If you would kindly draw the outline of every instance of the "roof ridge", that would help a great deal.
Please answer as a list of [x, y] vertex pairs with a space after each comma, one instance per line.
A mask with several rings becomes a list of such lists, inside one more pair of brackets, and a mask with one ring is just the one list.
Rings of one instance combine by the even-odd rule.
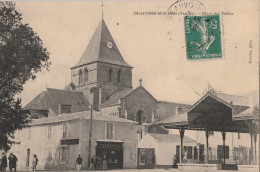
[[192, 106], [189, 104], [176, 102], [173, 102], [169, 101], [159, 100], [158, 103], [163, 102], [168, 103], [172, 103], [179, 104]]
[[75, 92], [84, 93], [82, 91], [76, 90], [67, 90], [55, 88], [47, 88], [47, 91], [51, 90], [49, 91], [54, 90], [58, 91], [71, 92]]

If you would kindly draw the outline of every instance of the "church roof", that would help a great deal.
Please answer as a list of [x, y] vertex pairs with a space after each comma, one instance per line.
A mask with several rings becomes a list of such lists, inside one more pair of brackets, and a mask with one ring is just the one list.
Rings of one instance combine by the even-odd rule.
[[125, 98], [134, 92], [139, 89], [143, 89], [144, 90], [156, 101], [157, 101], [144, 87], [140, 85], [140, 86], [134, 89], [129, 89], [121, 91], [118, 91], [113, 94], [109, 97], [109, 99], [102, 103], [103, 106], [107, 105], [111, 105], [118, 104], [120, 99], [123, 98]]
[[83, 93], [84, 92], [76, 91], [71, 91], [48, 88], [47, 87], [47, 91], [43, 91], [30, 102], [22, 109], [27, 110], [47, 110], [51, 109], [54, 113], [58, 114], [58, 104], [69, 105], [71, 105], [71, 112], [75, 112], [84, 111], [89, 109], [89, 102]]
[[106, 25], [104, 20], [101, 20], [88, 45], [81, 58], [78, 63], [74, 66], [72, 68], [95, 62], [101, 62], [118, 65], [129, 67], [131, 67], [130, 65], [125, 62], [110, 33]]
[[108, 105], [117, 104], [119, 103], [119, 99], [122, 98], [123, 98], [127, 95], [133, 91], [133, 89], [126, 89], [128, 90], [118, 91], [116, 92], [110, 96], [108, 100], [107, 100], [103, 103], [101, 104], [104, 105]]

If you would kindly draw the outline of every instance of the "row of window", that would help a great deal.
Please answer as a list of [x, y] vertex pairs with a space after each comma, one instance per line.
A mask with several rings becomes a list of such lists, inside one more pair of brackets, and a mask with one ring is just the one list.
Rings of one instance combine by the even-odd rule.
[[[106, 134], [106, 139], [113, 139], [114, 137], [114, 124], [112, 123], [104, 123], [106, 124], [105, 128], [106, 126], [105, 132], [106, 132], [105, 136]], [[62, 128], [62, 138], [65, 139], [67, 138], [68, 130], [68, 123], [66, 122], [64, 122]], [[48, 125], [48, 139], [51, 139], [52, 135], [52, 125]]]
[[[84, 71], [80, 70], [79, 71], [78, 73], [79, 77], [79, 85], [80, 85], [87, 82], [88, 80], [88, 70], [86, 69], [82, 70]], [[118, 70], [117, 73], [117, 82], [120, 83], [121, 81], [121, 77], [122, 73], [121, 70]], [[109, 82], [112, 82], [113, 74], [113, 69], [110, 69], [109, 72]]]
[[88, 81], [88, 70], [86, 69], [84, 69], [84, 73], [82, 70], [79, 70], [78, 75], [79, 73], [79, 85]]

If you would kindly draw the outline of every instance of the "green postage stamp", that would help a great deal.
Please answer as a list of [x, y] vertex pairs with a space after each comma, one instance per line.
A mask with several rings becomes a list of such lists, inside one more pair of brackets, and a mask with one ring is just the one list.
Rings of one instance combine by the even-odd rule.
[[196, 59], [196, 60], [201, 59], [207, 59], [222, 58], [221, 37], [220, 22], [219, 15], [208, 15], [206, 16], [185, 16], [184, 20], [185, 26], [186, 51], [188, 61], [189, 60]]

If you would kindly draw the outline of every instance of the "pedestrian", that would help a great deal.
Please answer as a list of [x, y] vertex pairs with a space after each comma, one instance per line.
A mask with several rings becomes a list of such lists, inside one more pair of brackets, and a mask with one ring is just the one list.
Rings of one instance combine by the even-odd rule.
[[16, 156], [11, 152], [8, 158], [9, 162], [9, 168], [10, 172], [11, 172], [14, 167], [14, 172], [16, 172], [16, 165], [18, 160]]
[[95, 170], [95, 165], [96, 159], [94, 154], [92, 157], [91, 157], [89, 170]]
[[1, 165], [2, 169], [3, 172], [6, 172], [7, 162], [7, 158], [5, 152], [3, 152], [2, 155]]
[[81, 167], [83, 159], [79, 156], [81, 155], [79, 154], [76, 160], [76, 164], [74, 165], [76, 165], [76, 169], [77, 171], [81, 171]]
[[178, 168], [177, 161], [178, 163], [177, 157], [178, 156], [174, 155], [173, 164], [173, 168]]
[[106, 155], [104, 155], [102, 161], [102, 166], [103, 170], [107, 170], [107, 162]]
[[102, 159], [98, 156], [97, 155], [96, 162], [96, 170], [101, 170], [102, 168]]
[[39, 160], [38, 159], [36, 154], [33, 155], [32, 167], [32, 171], [35, 172], [36, 172], [36, 167], [38, 163]]
[[188, 150], [184, 149], [183, 162], [184, 163], [188, 162], [187, 161], [187, 151]]

